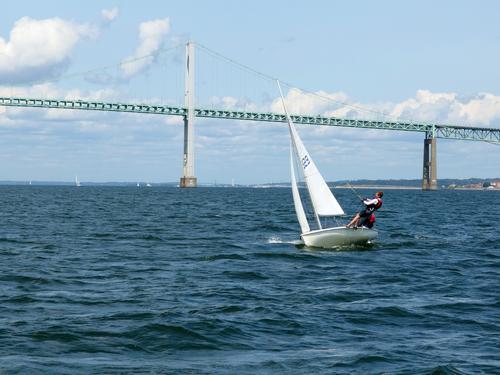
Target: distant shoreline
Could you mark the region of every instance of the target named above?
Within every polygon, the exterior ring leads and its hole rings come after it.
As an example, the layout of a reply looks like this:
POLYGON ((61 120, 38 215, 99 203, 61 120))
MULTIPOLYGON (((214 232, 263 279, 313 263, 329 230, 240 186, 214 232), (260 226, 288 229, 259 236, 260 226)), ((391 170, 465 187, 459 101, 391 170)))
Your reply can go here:
MULTIPOLYGON (((33 185, 17 183, 4 183, 0 182, 0 186, 21 187, 73 187, 77 188, 96 187, 112 188, 112 187, 149 189, 153 187, 172 188, 179 188, 178 185, 163 183, 152 183, 148 186, 142 185, 138 187, 134 184, 120 183, 88 183, 82 182, 80 186, 77 186, 73 183, 33 183, 33 185)), ((329 185, 330 188, 337 189, 379 190, 409 190, 418 191, 423 189, 421 187, 413 186, 385 185, 353 185, 349 186, 339 185, 329 185)), ((261 189, 275 188, 276 189, 290 189, 291 185, 281 184, 272 184, 236 185, 219 184, 215 185, 205 184, 199 184, 197 188, 238 188, 261 189)), ((500 188, 468 187, 439 187, 435 190, 449 191, 453 190, 457 191, 500 191, 500 188)))
MULTIPOLYGON (((422 190, 422 179, 387 179, 373 180, 361 179, 359 180, 347 180, 327 181, 328 186, 337 189, 349 189, 353 188, 357 189, 382 190, 422 190)), ((474 191, 483 190, 500 190, 500 177, 495 178, 478 178, 456 179, 446 178, 438 180, 438 190, 470 190, 474 191)), ((175 188, 179 187, 179 182, 115 181, 102 182, 86 181, 80 181, 80 187, 132 187, 137 188, 168 187, 175 188)), ((229 183, 204 183, 199 180, 198 185, 201 188, 212 188, 216 187, 223 188, 290 188, 290 182, 279 182, 239 184, 229 183)), ((0 186, 75 186, 75 182, 66 181, 6 180, 0 181, 0 186)), ((303 182, 299 185, 302 186, 303 182)))

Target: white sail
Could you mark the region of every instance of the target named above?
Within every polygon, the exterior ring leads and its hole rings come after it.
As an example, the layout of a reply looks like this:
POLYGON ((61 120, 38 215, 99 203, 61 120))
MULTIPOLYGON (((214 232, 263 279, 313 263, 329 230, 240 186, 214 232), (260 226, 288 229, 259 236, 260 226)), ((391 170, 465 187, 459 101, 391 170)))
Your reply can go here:
POLYGON ((295 208, 297 216, 301 229, 302 233, 310 232, 310 229, 304 209, 302 203, 297 185, 294 168, 294 157, 292 148, 294 146, 291 142, 290 149, 290 156, 291 178, 291 182, 293 198, 295 208))
POLYGON ((286 115, 293 144, 303 170, 304 178, 308 188, 314 210, 317 216, 333 216, 344 215, 344 212, 332 193, 316 166, 299 136, 290 117, 286 108, 282 92, 278 82, 280 92, 284 109, 286 115))
POLYGON ((298 157, 304 173, 304 179, 308 188, 314 210, 318 216, 331 216, 344 215, 344 212, 329 188, 306 149, 297 133, 293 123, 289 119, 289 128, 298 157))

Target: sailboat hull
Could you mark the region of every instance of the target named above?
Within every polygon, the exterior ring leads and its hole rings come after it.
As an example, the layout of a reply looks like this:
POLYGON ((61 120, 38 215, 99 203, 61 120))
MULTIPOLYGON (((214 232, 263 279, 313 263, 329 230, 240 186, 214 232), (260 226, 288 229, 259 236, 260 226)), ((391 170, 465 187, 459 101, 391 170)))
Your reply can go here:
POLYGON ((312 231, 302 234, 301 236, 306 246, 315 247, 328 248, 356 244, 365 244, 369 241, 375 239, 379 235, 377 231, 363 227, 357 228, 356 229, 343 227, 333 227, 335 228, 330 228, 312 231))

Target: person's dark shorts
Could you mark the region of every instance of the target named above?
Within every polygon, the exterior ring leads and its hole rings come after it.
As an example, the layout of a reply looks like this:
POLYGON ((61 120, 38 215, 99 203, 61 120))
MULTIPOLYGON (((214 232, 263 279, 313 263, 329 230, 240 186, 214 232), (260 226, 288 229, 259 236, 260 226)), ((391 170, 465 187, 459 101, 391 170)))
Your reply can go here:
POLYGON ((373 210, 367 209, 362 209, 364 210, 359 211, 359 216, 364 218, 367 217, 373 213, 373 210))

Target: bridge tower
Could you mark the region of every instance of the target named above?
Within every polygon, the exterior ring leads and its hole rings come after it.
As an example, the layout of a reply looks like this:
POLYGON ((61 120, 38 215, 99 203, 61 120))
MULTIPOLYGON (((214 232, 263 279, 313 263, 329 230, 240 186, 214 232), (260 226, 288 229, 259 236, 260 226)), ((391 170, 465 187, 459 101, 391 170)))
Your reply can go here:
POLYGON ((423 170, 422 190, 437 190, 437 176, 436 153, 436 141, 434 127, 431 132, 426 132, 426 136, 424 140, 423 170))
POLYGON ((195 105, 195 95, 194 91, 195 69, 194 42, 188 42, 186 46, 186 60, 185 83, 185 105, 187 113, 184 117, 184 144, 183 167, 183 175, 180 179, 180 188, 189 188, 197 186, 197 178, 195 177, 194 164, 194 121, 195 115, 194 111, 195 105))

